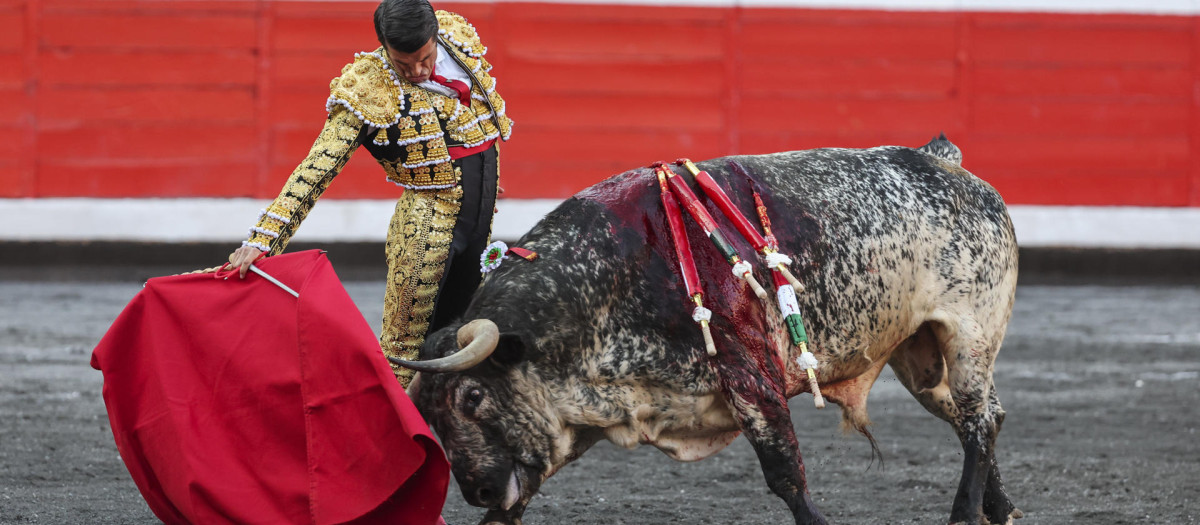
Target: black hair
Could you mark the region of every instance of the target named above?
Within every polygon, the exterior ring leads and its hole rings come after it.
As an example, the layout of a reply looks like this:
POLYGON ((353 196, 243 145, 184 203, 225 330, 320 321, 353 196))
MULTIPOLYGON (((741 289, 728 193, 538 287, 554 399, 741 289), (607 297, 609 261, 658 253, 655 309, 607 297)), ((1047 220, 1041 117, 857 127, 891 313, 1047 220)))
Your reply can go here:
POLYGON ((427 0, 383 0, 376 9, 374 16, 375 28, 379 42, 399 52, 412 53, 420 49, 437 33, 439 26, 433 8, 427 0))

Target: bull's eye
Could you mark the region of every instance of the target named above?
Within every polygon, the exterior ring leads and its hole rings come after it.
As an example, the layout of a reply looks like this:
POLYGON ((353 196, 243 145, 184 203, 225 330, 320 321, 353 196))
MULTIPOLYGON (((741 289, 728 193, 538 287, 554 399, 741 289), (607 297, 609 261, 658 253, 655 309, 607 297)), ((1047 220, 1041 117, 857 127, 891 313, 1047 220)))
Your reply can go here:
POLYGON ((479 406, 483 398, 483 394, 481 390, 477 389, 471 389, 465 397, 465 406, 468 410, 473 411, 479 406))

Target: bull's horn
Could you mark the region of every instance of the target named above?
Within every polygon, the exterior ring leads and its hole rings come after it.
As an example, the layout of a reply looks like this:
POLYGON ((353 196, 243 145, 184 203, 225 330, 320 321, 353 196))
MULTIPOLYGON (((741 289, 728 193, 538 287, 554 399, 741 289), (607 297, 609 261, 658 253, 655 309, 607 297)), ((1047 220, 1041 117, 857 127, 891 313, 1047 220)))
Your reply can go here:
POLYGON ((389 361, 403 367, 419 371, 432 373, 455 372, 466 370, 485 360, 495 351, 499 340, 499 330, 495 323, 486 319, 477 319, 461 327, 457 333, 457 340, 461 350, 448 356, 436 359, 416 361, 409 361, 396 358, 388 357, 389 361))
POLYGON ((411 399, 415 400, 417 395, 418 395, 420 382, 421 378, 421 374, 418 372, 413 375, 410 382, 405 390, 407 396, 411 399))

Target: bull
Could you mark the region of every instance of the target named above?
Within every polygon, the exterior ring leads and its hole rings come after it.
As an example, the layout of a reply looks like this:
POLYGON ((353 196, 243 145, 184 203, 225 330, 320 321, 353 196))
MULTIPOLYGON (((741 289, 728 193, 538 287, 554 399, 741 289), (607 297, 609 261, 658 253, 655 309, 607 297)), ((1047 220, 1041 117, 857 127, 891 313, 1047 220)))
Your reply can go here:
MULTIPOLYGON (((598 183, 567 200, 522 237, 517 245, 540 253, 538 260, 509 262, 487 275, 462 320, 429 336, 418 361, 401 363, 422 372, 411 390, 416 405, 440 437, 466 502, 488 509, 482 523, 518 524, 531 498, 548 478, 603 438, 628 449, 648 443, 681 462, 706 458, 744 433, 756 453, 770 490, 787 503, 797 524, 826 523, 810 496, 787 401, 809 389, 777 309, 752 295, 692 223, 689 227, 719 353, 710 358, 690 314, 653 171, 639 168, 598 183)), ((993 366, 1011 314, 1017 275, 1017 246, 1007 209, 997 191, 961 167, 961 152, 943 136, 920 148, 822 149, 715 159, 701 163, 747 217, 754 217, 751 183, 760 187, 783 253, 793 254, 792 270, 808 289, 798 297, 809 330, 824 396, 841 407, 843 428, 859 430, 869 438, 866 396, 886 363, 926 410, 950 423, 962 443, 965 463, 949 517, 952 523, 1008 523, 1021 516, 1006 493, 995 458, 995 440, 1005 415, 993 386, 993 366)), ((748 243, 734 239, 741 254, 754 253, 748 243)))

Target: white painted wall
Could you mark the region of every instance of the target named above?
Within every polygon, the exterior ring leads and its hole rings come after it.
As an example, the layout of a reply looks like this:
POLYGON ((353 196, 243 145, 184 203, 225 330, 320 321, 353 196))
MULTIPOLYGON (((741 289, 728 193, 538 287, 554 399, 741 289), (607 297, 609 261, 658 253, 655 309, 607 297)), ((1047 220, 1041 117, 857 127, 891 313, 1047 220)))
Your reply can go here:
MULTIPOLYGON (((157 242, 228 242, 232 247, 244 239, 266 201, 244 199, 81 199, 0 199, 0 241, 134 241, 157 242)), ((1200 208, 1043 206, 1010 206, 1010 210, 1020 245, 1030 247, 1186 248, 1200 249, 1200 208)), ((307 242, 381 242, 385 237, 395 200, 323 200, 306 220, 293 240, 307 242)), ((496 238, 515 241, 561 201, 553 199, 500 199, 494 226, 496 238)))

